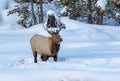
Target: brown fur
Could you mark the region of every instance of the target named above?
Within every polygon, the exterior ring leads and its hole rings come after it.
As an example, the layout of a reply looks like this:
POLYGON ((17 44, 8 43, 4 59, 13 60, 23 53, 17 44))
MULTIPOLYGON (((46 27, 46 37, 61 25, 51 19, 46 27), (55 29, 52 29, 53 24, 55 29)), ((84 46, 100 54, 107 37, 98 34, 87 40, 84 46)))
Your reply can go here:
POLYGON ((52 34, 52 36, 51 37, 47 37, 40 35, 37 34, 33 36, 30 41, 31 46, 34 58, 34 62, 37 63, 37 54, 39 53, 41 55, 41 59, 44 61, 47 61, 49 57, 53 57, 55 62, 56 60, 57 62, 57 55, 59 50, 60 44, 60 43, 62 40, 62 39, 59 34, 52 34))

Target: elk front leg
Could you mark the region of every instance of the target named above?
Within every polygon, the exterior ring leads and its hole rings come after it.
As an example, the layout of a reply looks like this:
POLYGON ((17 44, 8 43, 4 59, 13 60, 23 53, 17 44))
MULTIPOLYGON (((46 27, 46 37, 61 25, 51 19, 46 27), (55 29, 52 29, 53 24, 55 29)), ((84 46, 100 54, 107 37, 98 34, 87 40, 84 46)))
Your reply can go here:
POLYGON ((56 55, 53 57, 55 62, 57 61, 57 55, 56 55))

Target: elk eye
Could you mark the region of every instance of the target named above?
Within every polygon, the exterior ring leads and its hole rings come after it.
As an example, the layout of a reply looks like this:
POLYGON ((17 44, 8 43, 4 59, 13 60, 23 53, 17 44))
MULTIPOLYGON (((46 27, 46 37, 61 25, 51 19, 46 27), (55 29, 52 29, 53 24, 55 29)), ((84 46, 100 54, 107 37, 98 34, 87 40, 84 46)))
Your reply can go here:
POLYGON ((60 41, 63 41, 62 37, 60 41))

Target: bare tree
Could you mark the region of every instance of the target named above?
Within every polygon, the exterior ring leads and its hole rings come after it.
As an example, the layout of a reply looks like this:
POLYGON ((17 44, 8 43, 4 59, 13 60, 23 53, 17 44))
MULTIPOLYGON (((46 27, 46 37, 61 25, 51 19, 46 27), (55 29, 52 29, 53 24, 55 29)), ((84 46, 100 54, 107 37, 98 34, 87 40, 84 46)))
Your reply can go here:
POLYGON ((41 23, 43 23, 43 8, 42 3, 43 5, 43 0, 40 0, 40 9, 41 15, 40 13, 41 19, 41 23))
POLYGON ((97 18, 96 22, 97 24, 102 25, 103 23, 103 13, 104 15, 103 11, 99 10, 97 11, 97 15, 96 20, 97 18))
POLYGON ((87 9, 88 7, 88 23, 93 23, 92 18, 92 7, 91 0, 88 0, 87 9))
POLYGON ((34 25, 38 23, 37 22, 34 11, 34 5, 33 0, 30 0, 31 3, 32 15, 34 23, 34 25))

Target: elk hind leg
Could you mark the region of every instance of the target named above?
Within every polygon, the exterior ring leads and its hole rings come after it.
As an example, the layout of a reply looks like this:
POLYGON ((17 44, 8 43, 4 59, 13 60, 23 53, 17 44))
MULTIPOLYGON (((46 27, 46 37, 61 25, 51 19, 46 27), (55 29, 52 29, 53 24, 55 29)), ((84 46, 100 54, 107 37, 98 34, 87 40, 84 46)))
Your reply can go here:
POLYGON ((34 59, 34 63, 37 63, 37 52, 34 51, 33 53, 34 59))
POLYGON ((47 61, 49 57, 47 56, 49 55, 42 55, 41 57, 42 61, 47 61))
POLYGON ((55 62, 57 61, 57 55, 56 55, 53 57, 55 62))

